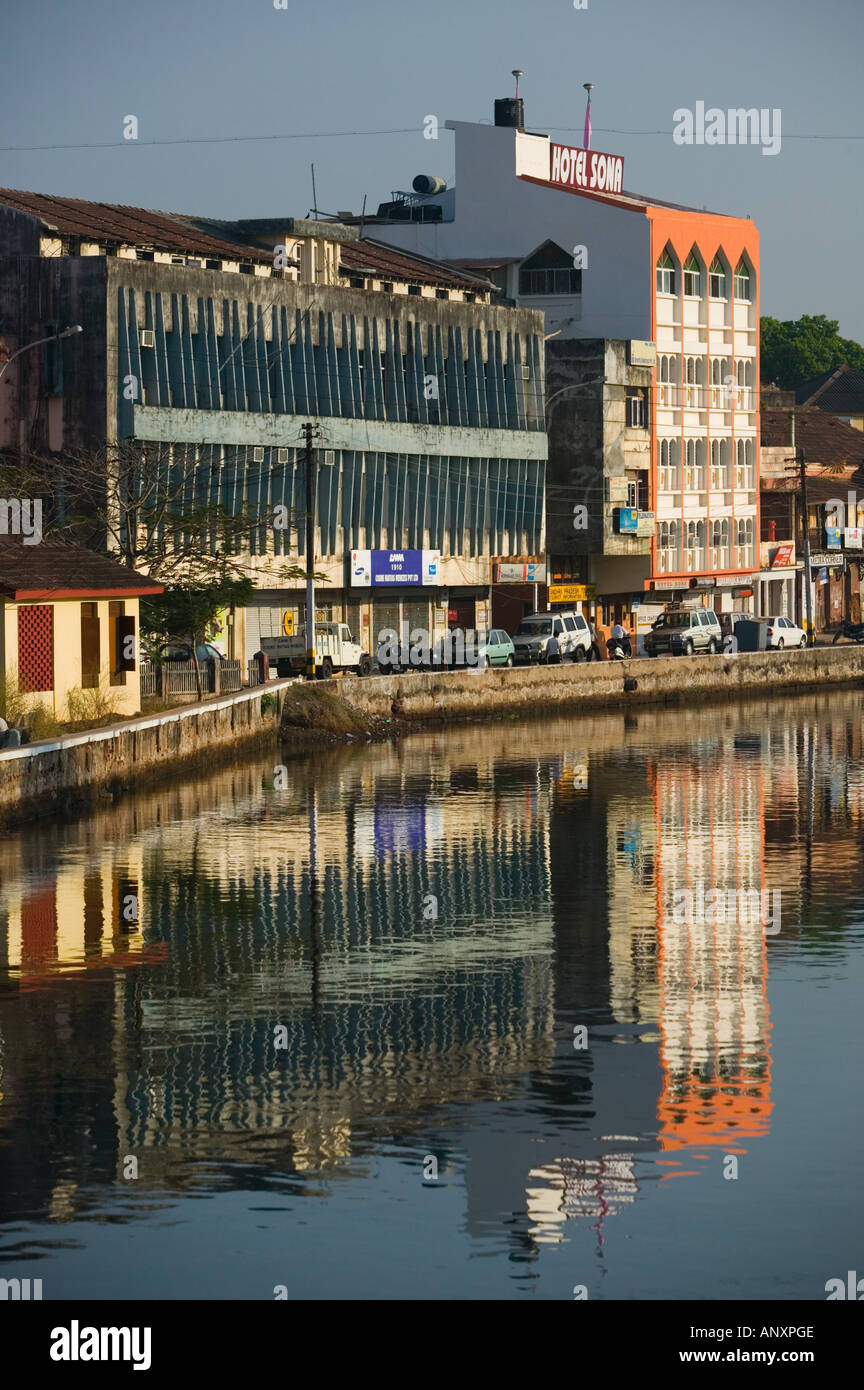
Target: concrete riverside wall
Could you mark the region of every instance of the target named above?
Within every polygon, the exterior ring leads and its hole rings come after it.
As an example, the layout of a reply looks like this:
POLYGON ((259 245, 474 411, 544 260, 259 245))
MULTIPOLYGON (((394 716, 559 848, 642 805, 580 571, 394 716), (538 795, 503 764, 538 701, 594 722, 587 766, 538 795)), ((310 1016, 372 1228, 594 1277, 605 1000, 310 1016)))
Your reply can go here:
POLYGON ((216 749, 277 736, 286 691, 295 682, 287 679, 251 690, 88 732, 66 736, 0 752, 0 820, 29 819, 132 783, 140 776, 155 777, 172 773, 182 761, 210 755, 210 765, 219 758, 216 749), (271 696, 272 704, 262 713, 262 696, 271 696))
POLYGON ((320 688, 334 691, 362 717, 393 719, 410 724, 500 716, 510 711, 546 711, 564 708, 625 708, 635 704, 672 702, 686 705, 692 699, 715 701, 824 687, 864 684, 864 645, 722 656, 641 658, 637 660, 460 672, 445 675, 433 673, 323 682, 320 688), (635 680, 635 690, 624 685, 635 680))

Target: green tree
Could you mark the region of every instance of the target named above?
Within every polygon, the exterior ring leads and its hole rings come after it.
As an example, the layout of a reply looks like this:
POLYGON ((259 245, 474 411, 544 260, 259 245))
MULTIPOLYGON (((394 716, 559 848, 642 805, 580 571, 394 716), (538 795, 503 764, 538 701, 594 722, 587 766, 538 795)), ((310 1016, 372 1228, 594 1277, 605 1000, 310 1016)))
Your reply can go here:
POLYGON ((763 382, 775 384, 784 389, 792 389, 803 382, 844 365, 864 369, 864 347, 852 340, 839 336, 839 323, 821 315, 803 315, 798 321, 781 321, 768 317, 761 318, 761 376, 763 382))

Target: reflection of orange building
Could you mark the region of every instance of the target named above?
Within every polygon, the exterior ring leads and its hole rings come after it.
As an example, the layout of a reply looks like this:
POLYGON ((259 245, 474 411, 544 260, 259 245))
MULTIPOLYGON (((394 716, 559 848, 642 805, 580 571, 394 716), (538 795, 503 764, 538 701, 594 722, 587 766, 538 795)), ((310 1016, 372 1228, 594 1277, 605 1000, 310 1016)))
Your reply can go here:
POLYGON ((659 939, 660 1034, 663 1087, 658 1106, 661 1146, 667 1149, 687 1145, 725 1145, 766 1133, 771 1111, 767 947, 764 921, 734 912, 712 914, 680 910, 682 892, 690 892, 695 903, 703 890, 740 894, 764 891, 764 811, 761 764, 728 750, 716 766, 666 765, 658 768, 655 791, 657 826, 656 886, 659 939))

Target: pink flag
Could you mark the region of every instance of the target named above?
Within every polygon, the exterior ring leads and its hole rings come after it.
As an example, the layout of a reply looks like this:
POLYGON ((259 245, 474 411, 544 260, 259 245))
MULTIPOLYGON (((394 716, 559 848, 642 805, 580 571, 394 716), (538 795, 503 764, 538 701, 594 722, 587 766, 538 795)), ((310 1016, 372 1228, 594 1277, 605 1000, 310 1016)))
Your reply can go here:
POLYGON ((590 114, 591 108, 591 99, 589 93, 586 109, 583 138, 583 148, 590 149, 591 135, 591 118, 590 114))

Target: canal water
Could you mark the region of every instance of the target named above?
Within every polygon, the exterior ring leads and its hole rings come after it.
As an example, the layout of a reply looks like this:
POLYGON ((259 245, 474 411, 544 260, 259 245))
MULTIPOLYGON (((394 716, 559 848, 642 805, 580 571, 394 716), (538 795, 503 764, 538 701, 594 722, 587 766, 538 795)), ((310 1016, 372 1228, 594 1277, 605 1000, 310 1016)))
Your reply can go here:
POLYGON ((387 744, 215 759, 213 772, 138 794, 68 823, 44 821, 0 840, 0 1278, 42 1278, 43 1298, 824 1299, 826 1281, 862 1270, 862 986, 864 982, 864 697, 837 693, 794 700, 454 729, 387 744))

